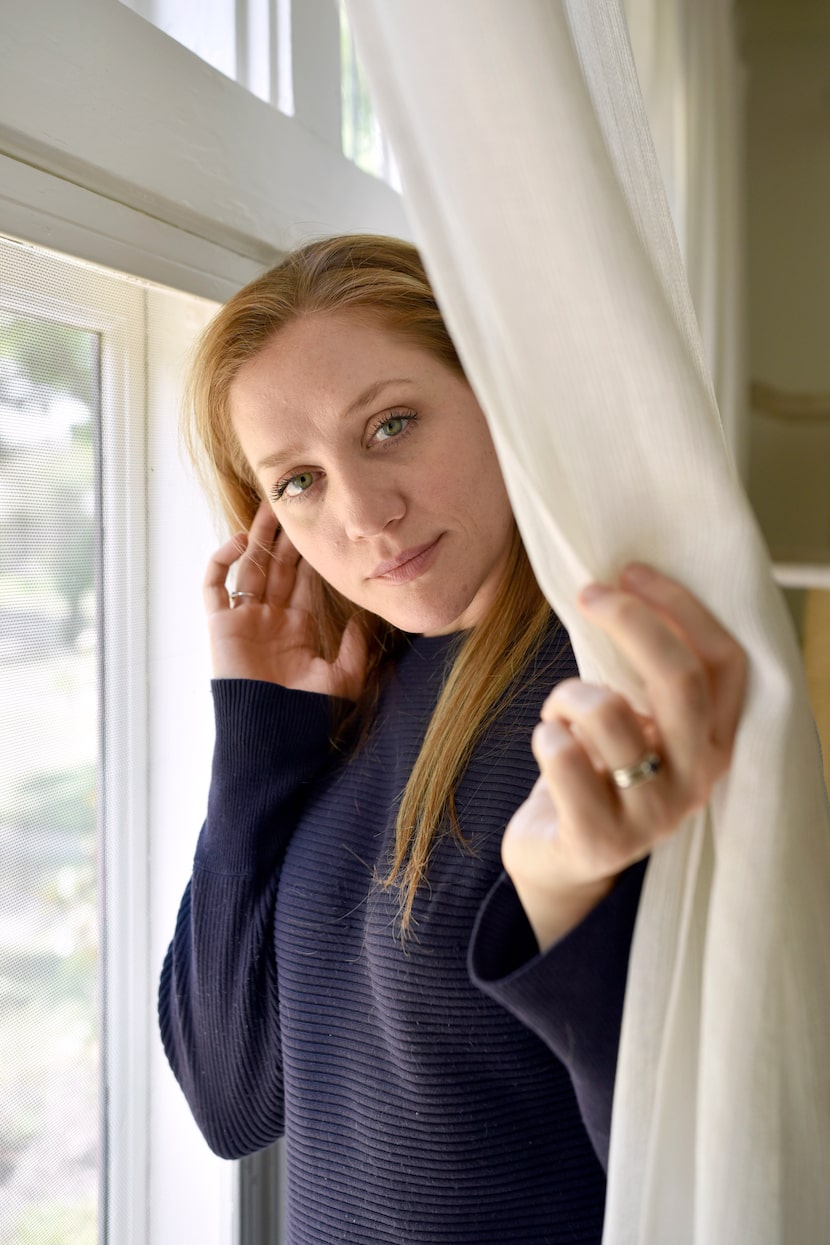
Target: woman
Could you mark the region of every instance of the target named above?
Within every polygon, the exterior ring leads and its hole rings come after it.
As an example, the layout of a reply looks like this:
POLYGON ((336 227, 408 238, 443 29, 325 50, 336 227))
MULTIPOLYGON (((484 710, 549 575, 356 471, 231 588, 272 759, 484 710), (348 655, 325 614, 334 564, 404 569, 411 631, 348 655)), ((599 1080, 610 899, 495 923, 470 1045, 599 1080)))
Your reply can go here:
POLYGON ((208 1142, 219 1155, 240 1156, 287 1136, 289 1242, 599 1242, 613 1087, 628 955, 647 854, 711 793, 727 766, 743 698, 745 660, 738 645, 684 588, 645 567, 627 567, 617 585, 590 585, 580 608, 619 645, 644 682, 650 714, 638 715, 620 695, 580 682, 566 637, 540 594, 521 544, 485 421, 466 380, 414 249, 390 238, 346 237, 310 244, 234 297, 207 329, 193 371, 191 439, 238 533, 212 557, 204 583, 213 657, 217 737, 208 813, 161 983, 160 1018, 167 1054, 208 1142))

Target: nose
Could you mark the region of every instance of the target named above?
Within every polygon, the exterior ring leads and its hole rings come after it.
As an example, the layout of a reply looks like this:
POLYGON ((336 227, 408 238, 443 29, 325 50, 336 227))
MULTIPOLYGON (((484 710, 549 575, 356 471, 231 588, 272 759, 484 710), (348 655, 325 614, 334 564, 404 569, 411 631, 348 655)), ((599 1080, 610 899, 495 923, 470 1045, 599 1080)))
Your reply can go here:
POLYGON ((401 519, 407 510, 402 491, 391 480, 382 481, 362 472, 359 479, 340 480, 338 489, 339 497, 338 502, 343 530, 351 541, 365 540, 376 536, 401 519))

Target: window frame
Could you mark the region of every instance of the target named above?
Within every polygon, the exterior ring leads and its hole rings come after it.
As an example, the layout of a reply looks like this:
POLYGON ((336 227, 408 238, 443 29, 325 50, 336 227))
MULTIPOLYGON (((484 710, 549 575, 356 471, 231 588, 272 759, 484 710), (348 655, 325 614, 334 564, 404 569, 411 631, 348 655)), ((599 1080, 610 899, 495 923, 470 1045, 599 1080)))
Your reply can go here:
POLYGON ((96 428, 96 524, 98 531, 98 589, 96 596, 98 644, 99 800, 97 868, 100 918, 98 951, 100 1059, 99 1235, 117 1241, 120 1228, 129 1223, 137 1241, 144 1241, 147 1129, 144 1109, 147 1097, 147 889, 146 768, 146 535, 142 519, 122 504, 122 494, 141 499, 145 492, 144 361, 128 347, 145 336, 144 296, 140 287, 87 267, 45 258, 29 246, 4 240, 0 308, 25 317, 49 319, 95 334, 100 342, 99 422, 96 428), (119 688, 119 715, 106 712, 111 688, 119 688), (118 480, 108 466, 119 463, 118 480), (119 311, 112 310, 116 285, 119 311), (118 784, 107 776, 118 773, 118 784))
POLYGON ((213 738, 207 637, 199 586, 207 557, 218 541, 209 507, 179 454, 177 417, 183 371, 194 338, 217 306, 177 291, 150 286, 56 255, 50 259, 30 243, 4 239, 0 307, 19 315, 56 320, 99 336, 100 417, 96 425, 97 594, 99 739, 98 819, 100 1103, 99 1240, 124 1245, 173 1245, 192 1236, 204 1245, 228 1245, 239 1238, 239 1165, 215 1158, 206 1147, 163 1055, 155 1017, 158 976, 188 876, 206 799, 213 738))
MULTIPOLYGON (((332 0, 305 0, 292 25, 295 116, 284 115, 214 69, 117 0, 7 0, 0 9, 0 234, 219 303, 298 242, 330 232, 377 232, 412 238, 399 193, 341 155, 338 99, 331 74, 339 75, 339 17, 332 0)), ((107 900, 103 954, 110 1019, 107 1037, 107 1140, 104 1158, 111 1175, 106 1206, 107 1238, 128 1245, 172 1245, 187 1236, 209 1245, 282 1239, 279 1147, 235 1165, 214 1158, 205 1148, 161 1051, 155 1019, 154 983, 187 875, 206 793, 211 736, 204 629, 196 580, 215 537, 205 504, 179 462, 170 380, 180 374, 191 324, 160 330, 175 296, 134 285, 134 296, 144 306, 144 334, 157 350, 151 370, 122 375, 117 364, 120 327, 94 311, 59 308, 102 334, 102 394, 121 415, 102 419, 102 459, 121 465, 123 484, 147 503, 148 523, 119 513, 106 469, 103 475, 105 689, 119 687, 119 721, 108 725, 103 747, 126 774, 123 792, 107 796, 104 868, 107 900), (195 722, 194 759, 180 780, 158 737, 158 723, 195 722), (164 617, 175 595, 177 619, 193 632, 187 670, 176 684, 165 678, 173 660, 164 617), (162 534, 156 515, 175 515, 189 557, 186 566, 162 534), (127 591, 129 628, 113 633, 127 591)), ((278 0, 284 31, 287 0, 278 0)))
MULTIPOLYGON (((222 74, 116 0, 4 0, 0 13, 3 72, 0 76, 0 174, 0 231, 209 298, 222 299, 289 248, 306 238, 332 232, 375 232, 412 237, 398 192, 357 168, 332 143, 330 117, 315 115, 315 99, 330 96, 331 47, 320 64, 314 59, 305 8, 295 26, 300 40, 294 58, 297 115, 289 118, 222 74)), ((329 10, 338 19, 332 0, 314 0, 315 11, 329 10)))

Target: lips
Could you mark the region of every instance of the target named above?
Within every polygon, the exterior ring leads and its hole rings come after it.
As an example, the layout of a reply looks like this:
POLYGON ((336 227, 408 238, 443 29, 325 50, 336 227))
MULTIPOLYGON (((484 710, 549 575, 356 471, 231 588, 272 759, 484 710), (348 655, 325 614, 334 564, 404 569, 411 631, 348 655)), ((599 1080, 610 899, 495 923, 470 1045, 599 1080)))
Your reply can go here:
POLYGON ((383 579, 389 582, 398 583, 405 582, 422 573, 431 562, 433 553, 436 549, 441 538, 440 536, 434 540, 421 545, 412 547, 404 551, 396 557, 378 564, 369 577, 371 579, 383 579))

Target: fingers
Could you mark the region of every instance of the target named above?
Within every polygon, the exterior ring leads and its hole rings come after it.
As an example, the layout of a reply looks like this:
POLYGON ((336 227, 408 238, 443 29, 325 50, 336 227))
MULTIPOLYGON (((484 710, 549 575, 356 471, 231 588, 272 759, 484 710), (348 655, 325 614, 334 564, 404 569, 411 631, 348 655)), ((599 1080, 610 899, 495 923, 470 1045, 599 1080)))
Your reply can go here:
POLYGON ((267 554, 267 576, 265 588, 265 597, 272 604, 284 606, 288 604, 301 604, 294 598, 301 575, 304 586, 302 608, 307 608, 311 598, 305 588, 308 567, 301 560, 300 555, 284 530, 280 529, 267 554))
POLYGON ((711 699, 713 691, 707 671, 699 655, 657 611, 634 595, 620 590, 594 586, 582 594, 581 604, 588 609, 591 620, 611 637, 640 677, 645 687, 650 711, 682 770, 685 760, 696 755, 708 742, 712 727, 711 699))
POLYGON ((745 696, 748 668, 747 655, 735 639, 692 593, 675 581, 641 564, 633 564, 624 570, 622 577, 623 586, 631 590, 652 606, 658 609, 681 630, 709 670, 716 689, 713 707, 713 738, 716 743, 726 745, 734 736, 745 696))
POLYGON ((611 637, 642 679, 662 749, 693 805, 706 801, 712 782, 728 765, 743 699, 746 675, 746 659, 738 643, 687 589, 652 570, 640 566, 627 568, 621 589, 593 585, 581 594, 580 605, 592 621, 611 637))
POLYGON ((589 619, 606 633, 626 657, 646 688, 649 714, 638 713, 625 698, 609 689, 567 679, 549 695, 531 740, 541 775, 532 792, 511 819, 502 842, 502 857, 542 949, 551 945, 602 899, 623 869, 644 857, 682 824, 687 815, 709 798, 714 783, 728 764, 743 698, 747 663, 741 647, 689 591, 648 568, 630 567, 622 577, 620 589, 596 585, 581 594, 580 605, 589 619), (659 769, 638 774, 635 767, 654 751, 660 759, 659 769), (614 780, 614 771, 633 769, 634 785, 620 786, 614 780))
POLYGON ((236 590, 240 592, 250 592, 261 600, 265 597, 269 587, 270 566, 272 551, 279 529, 277 522, 269 504, 265 501, 260 504, 250 527, 246 549, 237 566, 236 583, 236 590))
POLYGON ((561 721, 549 720, 538 723, 531 738, 532 750, 558 816, 560 826, 566 834, 569 826, 584 827, 587 833, 582 836, 584 841, 593 836, 600 837, 619 820, 619 812, 609 784, 601 780, 587 750, 579 739, 561 721))
POLYGON ((294 591, 300 555, 290 540, 280 528, 269 504, 262 501, 253 520, 249 531, 237 533, 222 545, 210 559, 203 584, 204 602, 209 613, 228 608, 233 604, 245 606, 250 602, 265 601, 285 605, 294 591), (226 584, 228 574, 236 564, 235 592, 247 595, 232 602, 226 584))
POLYGON ((239 531, 216 550, 209 561, 203 583, 203 599, 207 613, 211 614, 227 608, 229 604, 226 580, 230 569, 245 552, 248 542, 248 533, 239 531))
MULTIPOLYGON (((291 606, 313 614, 317 607, 316 598, 314 591, 315 575, 308 563, 301 559, 291 545, 294 560, 291 568, 286 567, 285 583, 287 586, 290 569, 291 583, 289 589, 291 606)), ((281 551, 280 555, 275 554, 275 558, 279 556, 284 556, 287 564, 292 555, 281 551)), ((279 541, 282 545, 282 536, 279 541)))
MULTIPOLYGON (((685 789, 678 783, 665 758, 657 778, 622 791, 612 780, 613 771, 630 767, 655 750, 656 741, 653 726, 634 711, 625 698, 607 688, 572 679, 557 685, 542 708, 542 721, 534 737, 533 751, 565 824, 583 824, 587 842, 594 838, 601 844, 603 836, 627 833, 633 843, 659 837, 687 812, 685 789), (591 773, 578 753, 579 749, 591 761, 591 773), (591 817, 585 817, 590 801, 591 817)), ((623 845, 618 842, 612 845, 615 852, 623 845)), ((657 745, 658 754, 664 751, 657 745)))
POLYGON ((700 601, 679 584, 645 567, 631 567, 624 573, 620 589, 596 585, 581 594, 580 604, 587 616, 615 642, 645 686, 649 715, 638 714, 624 697, 606 687, 593 686, 575 678, 557 686, 546 701, 533 738, 533 750, 552 803, 569 860, 578 862, 578 874, 584 878, 635 860, 674 829, 692 811, 707 801, 715 782, 728 766, 743 701, 747 664, 742 648, 700 601), (623 790, 613 780, 614 771, 635 766, 653 751, 661 758, 659 770, 623 790))
POLYGON ((579 679, 568 679, 557 685, 543 706, 541 716, 543 721, 558 721, 568 726, 585 747, 597 769, 608 771, 630 764, 648 750, 642 721, 634 712, 624 697, 605 688, 586 683, 579 679))

